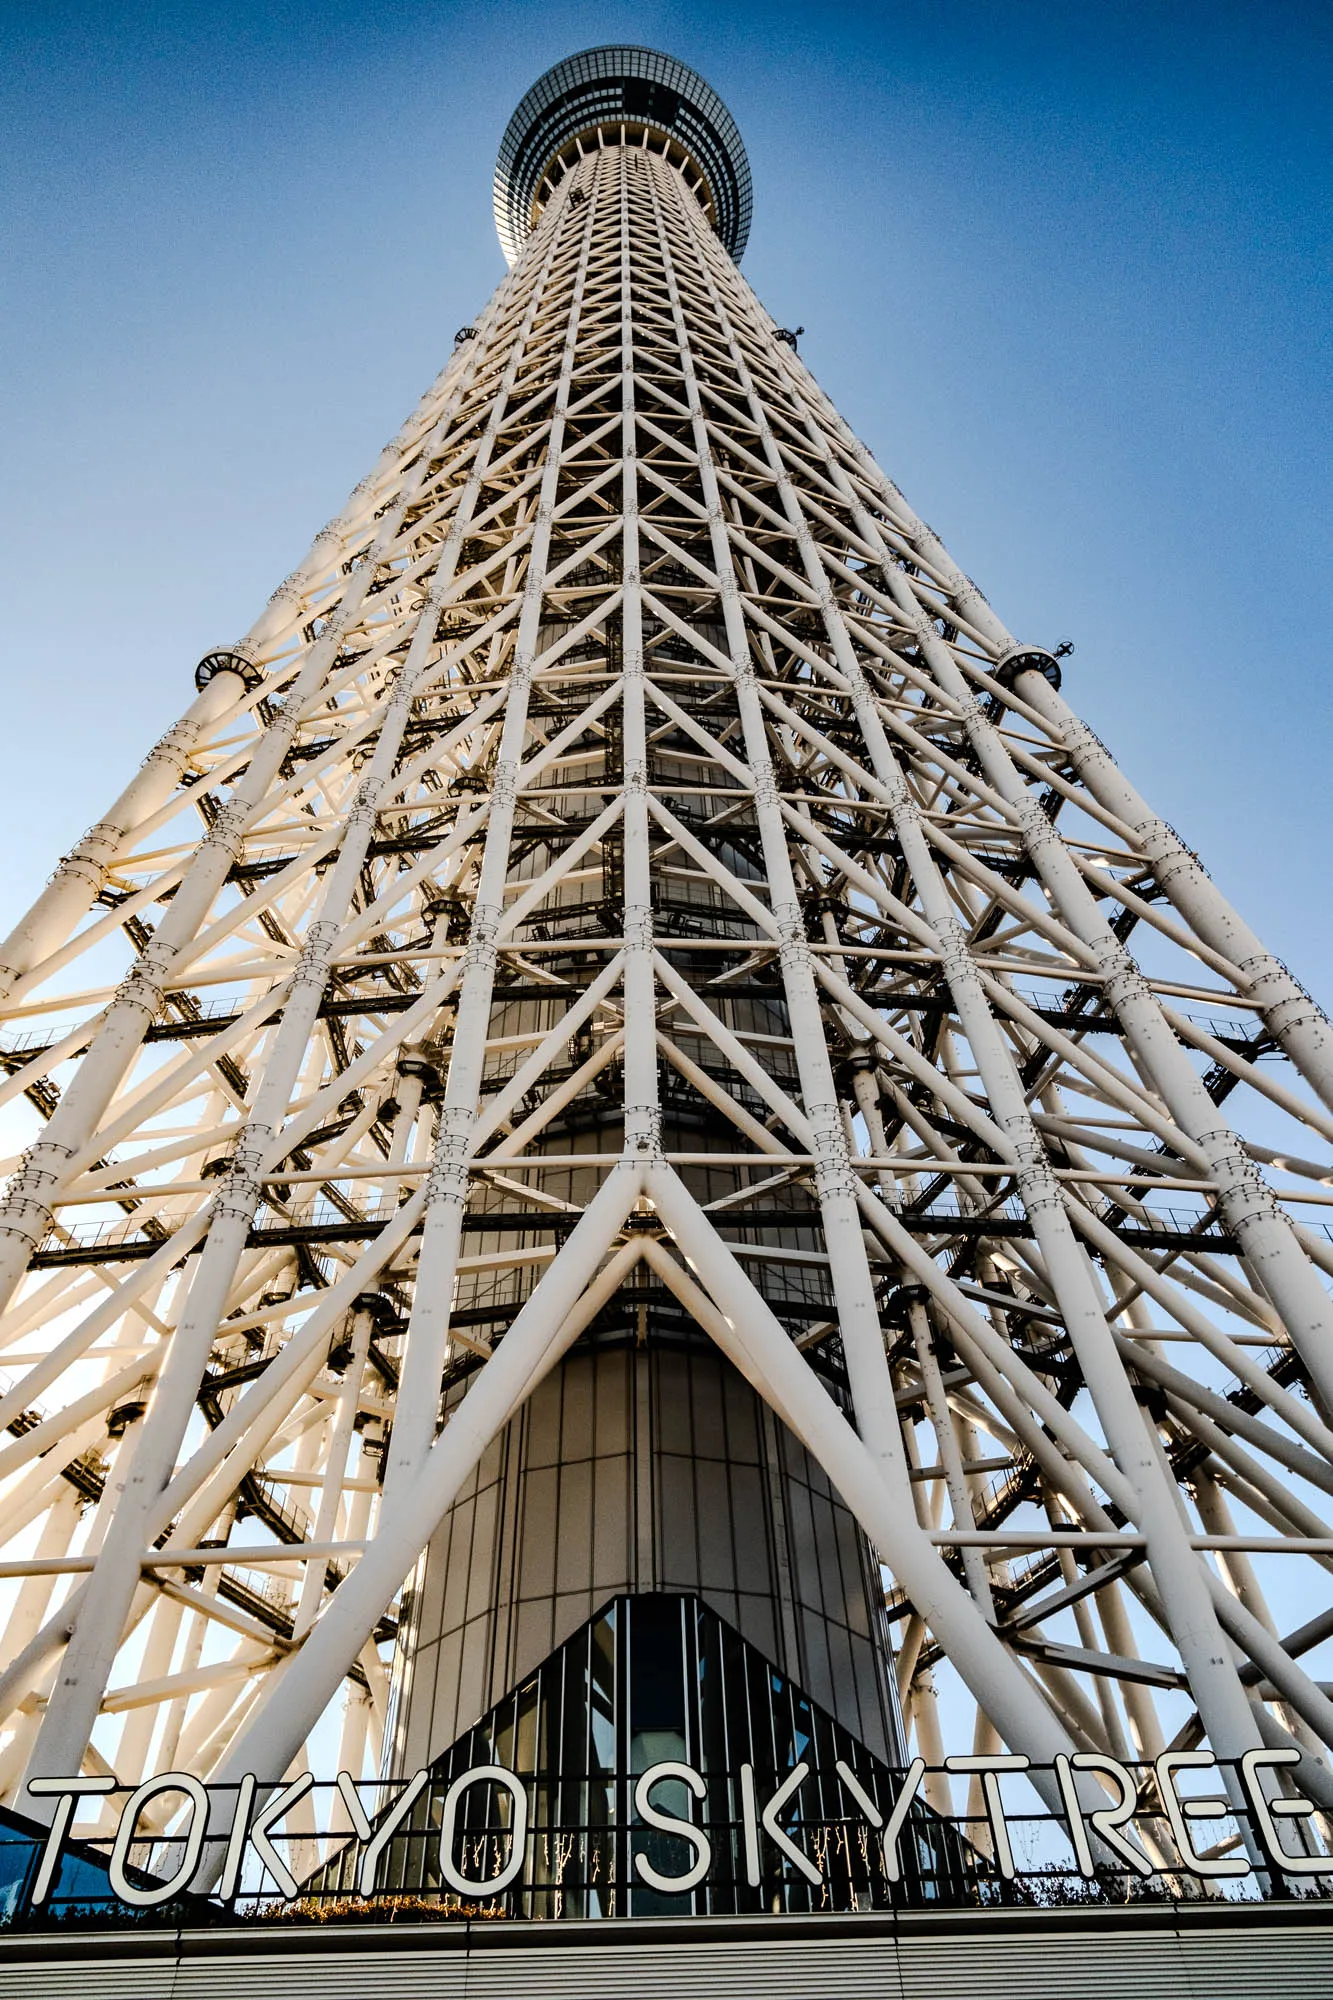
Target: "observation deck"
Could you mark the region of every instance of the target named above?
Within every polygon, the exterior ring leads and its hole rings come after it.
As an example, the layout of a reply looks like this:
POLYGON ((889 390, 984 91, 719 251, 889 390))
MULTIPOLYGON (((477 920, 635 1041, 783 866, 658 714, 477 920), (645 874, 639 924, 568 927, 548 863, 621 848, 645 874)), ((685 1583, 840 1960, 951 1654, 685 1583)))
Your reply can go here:
POLYGON ((739 263, 747 241, 752 211, 751 177, 745 147, 735 121, 715 91, 700 75, 674 58, 644 47, 615 45, 593 48, 566 58, 545 72, 525 95, 512 116, 500 145, 494 184, 494 215, 506 260, 513 266, 552 193, 589 145, 607 137, 659 146, 680 168, 730 255, 739 263))

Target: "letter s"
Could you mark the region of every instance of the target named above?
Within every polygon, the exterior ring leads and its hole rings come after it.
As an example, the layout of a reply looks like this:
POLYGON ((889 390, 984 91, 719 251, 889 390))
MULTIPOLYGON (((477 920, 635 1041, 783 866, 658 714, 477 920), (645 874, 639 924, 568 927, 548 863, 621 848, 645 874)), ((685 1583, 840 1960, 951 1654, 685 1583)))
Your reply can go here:
POLYGON ((645 1884, 666 1894, 683 1894, 693 1889, 704 1879, 711 1862, 711 1845, 704 1831, 691 1822, 660 1811, 652 1805, 649 1794, 657 1784, 670 1779, 683 1782, 696 1799, 704 1800, 707 1788, 703 1777, 691 1767, 681 1762, 667 1761, 650 1766, 636 1781, 633 1798, 635 1808, 646 1825, 684 1840, 695 1853, 694 1863, 685 1874, 674 1877, 663 1875, 640 1852, 634 1855, 634 1871, 645 1884))

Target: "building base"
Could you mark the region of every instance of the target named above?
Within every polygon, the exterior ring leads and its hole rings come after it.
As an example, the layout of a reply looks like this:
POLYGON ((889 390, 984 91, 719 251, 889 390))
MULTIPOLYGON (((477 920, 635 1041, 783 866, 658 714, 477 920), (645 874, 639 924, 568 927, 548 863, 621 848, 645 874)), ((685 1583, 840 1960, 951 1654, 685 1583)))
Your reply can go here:
POLYGON ((890 2000, 1016 2000, 1028 1994, 1052 2000, 1307 2000, 1333 1990, 1333 1929, 1328 1904, 1159 1904, 1112 1910, 898 1912, 858 1916, 709 1918, 585 1923, 468 1922, 325 1925, 268 1924, 132 1935, 120 1930, 0 1938, 0 2000, 85 2000, 89 1992, 148 2000, 363 2000, 368 1992, 388 1991, 410 2000, 590 2000, 672 2000, 676 1995, 743 2000, 890 2000))

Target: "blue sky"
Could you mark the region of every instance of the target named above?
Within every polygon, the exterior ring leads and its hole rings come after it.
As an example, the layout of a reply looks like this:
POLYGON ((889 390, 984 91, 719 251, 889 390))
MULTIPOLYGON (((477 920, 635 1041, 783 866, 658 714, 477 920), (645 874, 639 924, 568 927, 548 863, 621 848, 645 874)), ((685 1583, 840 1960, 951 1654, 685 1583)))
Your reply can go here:
POLYGON ((1023 637, 1077 641, 1065 688, 1276 948, 1329 998, 1333 957, 1327 938, 1329 215, 1333 17, 1315 5, 939 0, 931 7, 710 4, 329 4, 13 5, 1 5, 0 164, 7 248, 0 283, 0 563, 4 571, 5 728, 0 738, 0 926, 7 923, 189 697, 194 660, 244 628, 402 419, 503 270, 488 209, 493 152, 512 105, 551 60, 600 40, 639 40, 674 52, 703 71, 735 112, 751 152, 757 196, 746 273, 781 322, 805 324, 804 355, 860 434, 1023 637))

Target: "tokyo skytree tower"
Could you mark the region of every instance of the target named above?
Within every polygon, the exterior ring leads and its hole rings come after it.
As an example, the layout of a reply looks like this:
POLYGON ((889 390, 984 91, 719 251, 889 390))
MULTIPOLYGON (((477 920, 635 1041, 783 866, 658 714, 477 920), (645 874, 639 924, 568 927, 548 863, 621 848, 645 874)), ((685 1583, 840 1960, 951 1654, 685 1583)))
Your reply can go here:
POLYGON ((436 1758, 611 1601, 698 1600, 889 1764, 1009 1752, 1032 1760, 1295 1749, 1308 1796, 1333 1804, 1333 1701, 1310 1654, 1333 1633, 1332 1037, 1327 1020, 1066 701, 1059 657, 1009 629, 841 418, 740 273, 752 198, 741 135, 709 85, 669 57, 616 47, 570 57, 533 86, 503 138, 494 203, 509 272, 411 416, 247 633, 201 661, 193 699, 0 945, 7 1190, 0 1216, 0 1795, 40 1816, 32 1778, 183 1771, 222 1784, 328 1768, 399 1777, 436 1758))

